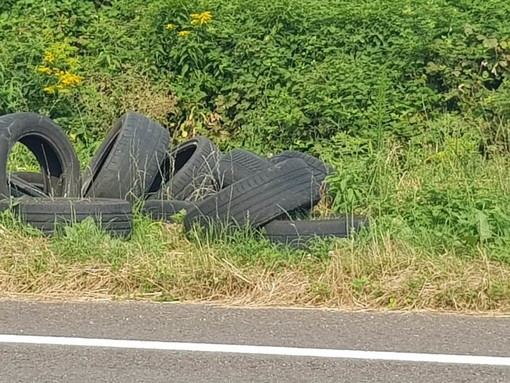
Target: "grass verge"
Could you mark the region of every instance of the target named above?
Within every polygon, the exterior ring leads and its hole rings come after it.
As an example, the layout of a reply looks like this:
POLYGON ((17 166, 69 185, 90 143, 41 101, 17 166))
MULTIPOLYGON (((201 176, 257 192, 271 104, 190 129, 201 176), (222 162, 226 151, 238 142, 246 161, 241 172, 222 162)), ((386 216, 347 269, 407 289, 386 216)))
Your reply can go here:
POLYGON ((255 233, 244 231, 211 239, 195 233, 185 236, 180 225, 168 225, 136 215, 134 236, 127 241, 110 238, 88 222, 69 228, 60 236, 48 239, 38 236, 5 214, 0 219, 0 297, 82 298, 101 297, 112 299, 150 299, 162 301, 211 301, 227 304, 408 310, 434 310, 476 312, 510 312, 510 162, 507 156, 496 152, 482 154, 479 150, 480 133, 454 116, 445 115, 430 137, 421 137, 404 147, 383 135, 374 143, 356 146, 364 151, 346 154, 334 147, 323 150, 323 157, 336 167, 336 173, 329 177, 329 195, 316 209, 319 216, 349 211, 371 216, 371 227, 353 238, 329 243, 316 243, 310 251, 295 251, 274 245, 255 233))
POLYGON ((85 222, 66 231, 62 236, 49 239, 35 236, 4 214, 0 226, 0 296, 7 298, 27 296, 42 299, 83 299, 96 298, 119 299, 145 299, 161 301, 204 301, 240 305, 286 306, 407 310, 416 309, 473 312, 505 312, 510 310, 510 265, 488 259, 481 247, 477 257, 464 258, 448 252, 439 255, 394 238, 376 226, 354 239, 340 240, 331 244, 317 243, 310 252, 298 252, 276 246, 249 232, 208 240, 197 234, 191 239, 183 235, 179 225, 168 225, 137 216, 134 237, 128 241, 113 239, 97 230, 93 224, 85 222))

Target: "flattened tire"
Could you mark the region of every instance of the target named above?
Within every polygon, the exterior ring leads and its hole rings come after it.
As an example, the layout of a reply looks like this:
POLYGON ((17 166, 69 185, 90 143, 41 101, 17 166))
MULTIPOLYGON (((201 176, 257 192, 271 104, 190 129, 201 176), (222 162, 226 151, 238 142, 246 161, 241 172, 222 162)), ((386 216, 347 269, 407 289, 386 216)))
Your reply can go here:
POLYGON ((27 147, 35 156, 41 168, 46 185, 50 188, 50 177, 56 177, 62 186, 56 196, 71 197, 77 197, 80 193, 80 165, 75 150, 63 130, 49 118, 33 113, 15 113, 6 115, 0 117, 0 196, 10 197, 10 188, 8 184, 7 164, 10 151, 15 144, 19 142, 27 147))
POLYGON ((265 231, 265 235, 270 241, 286 245, 290 247, 299 249, 308 247, 312 239, 321 238, 347 238, 351 234, 358 231, 362 228, 368 226, 368 220, 366 216, 352 215, 347 215, 344 217, 339 217, 330 219, 316 220, 303 220, 299 221, 275 220, 264 226, 265 231))
POLYGON ((183 210, 187 212, 196 207, 196 203, 189 201, 163 200, 147 200, 144 204, 142 211, 144 214, 150 216, 152 219, 165 221, 171 223, 176 223, 173 217, 179 213, 183 210))
POLYGON ((35 187, 41 190, 44 190, 45 186, 44 177, 42 173, 32 172, 14 172, 13 175, 29 183, 35 187))
POLYGON ((240 226, 244 226, 248 223, 253 227, 258 227, 267 223, 276 218, 296 209, 310 207, 317 203, 320 198, 319 185, 313 180, 313 176, 306 163, 299 159, 292 159, 277 164, 269 169, 255 173, 250 177, 237 182, 218 192, 214 195, 199 203, 196 208, 189 211, 184 220, 184 227, 189 230, 195 222, 205 227, 215 222, 228 223, 232 222, 240 226))
MULTIPOLYGON (((48 196, 44 191, 44 184, 38 186, 42 186, 42 188, 38 187, 18 176, 14 174, 10 174, 8 180, 11 191, 11 196, 18 197, 26 196, 43 198, 47 198, 48 196)), ((41 173, 41 181, 44 179, 41 173)))
POLYGON ((160 168, 167 157, 167 147, 169 140, 169 132, 156 122, 138 113, 128 112, 119 118, 104 140, 96 154, 93 158, 84 177, 82 193, 85 197, 104 198, 115 198, 126 199, 131 201, 140 198, 145 197, 160 172, 160 168))
POLYGON ((58 196, 58 190, 61 190, 61 186, 59 183, 59 179, 55 177, 50 177, 50 189, 48 189, 48 185, 46 185, 45 178, 42 173, 32 172, 14 172, 13 175, 32 185, 34 187, 42 191, 47 195, 58 196))
POLYGON ((85 199, 57 198, 51 199, 29 198, 24 197, 17 199, 0 201, 0 211, 11 210, 15 216, 19 218, 22 222, 38 229, 47 235, 53 235, 58 227, 64 225, 70 226, 77 222, 81 222, 87 218, 91 217, 96 223, 101 228, 111 235, 118 237, 127 237, 131 235, 132 231, 132 208, 130 202, 124 200, 112 199, 97 199, 91 200, 85 199))
POLYGON ((252 152, 241 149, 232 149, 229 153, 222 155, 218 163, 217 180, 218 185, 223 188, 243 179, 251 176, 256 172, 257 172, 266 170, 273 165, 266 159, 252 152))
POLYGON ((206 137, 196 137, 180 144, 169 154, 170 160, 169 170, 171 174, 168 177, 169 181, 162 188, 160 192, 151 198, 156 199, 187 200, 190 201, 197 201, 215 192, 217 188, 215 176, 218 162, 221 153, 217 146, 206 137))
POLYGON ((318 158, 314 157, 302 152, 291 150, 286 150, 270 158, 269 161, 274 164, 286 160, 293 158, 297 158, 301 159, 306 162, 313 174, 318 183, 323 183, 326 177, 334 172, 334 169, 318 158))

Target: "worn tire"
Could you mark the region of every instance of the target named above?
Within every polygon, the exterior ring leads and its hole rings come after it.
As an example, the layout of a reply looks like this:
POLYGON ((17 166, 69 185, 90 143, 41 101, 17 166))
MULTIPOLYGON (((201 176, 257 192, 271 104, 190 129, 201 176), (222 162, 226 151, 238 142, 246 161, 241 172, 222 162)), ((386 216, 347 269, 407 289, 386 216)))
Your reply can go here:
POLYGON ((326 177, 334 172, 334 169, 318 158, 314 157, 302 152, 291 150, 286 150, 270 158, 269 161, 274 164, 286 160, 293 158, 297 158, 301 159, 306 162, 313 174, 315 178, 318 183, 323 183, 326 177))
POLYGON ((217 164, 221 153, 217 146, 206 137, 197 137, 188 140, 177 146, 169 155, 170 164, 169 169, 170 174, 168 177, 169 180, 156 195, 150 198, 157 199, 162 199, 196 201, 200 200, 216 191, 215 178, 217 164))
POLYGON ((98 199, 56 198, 52 199, 30 198, 23 197, 12 201, 6 200, 0 201, 0 211, 10 210, 23 222, 42 231, 45 235, 53 235, 58 227, 62 225, 71 225, 75 223, 80 222, 90 217, 104 230, 113 236, 126 237, 130 235, 132 231, 132 208, 130 202, 124 200, 110 199, 98 199))
MULTIPOLYGON (((25 196, 43 198, 49 198, 48 194, 44 192, 44 184, 38 186, 42 186, 42 188, 35 185, 14 174, 9 174, 8 183, 9 183, 11 196, 16 197, 20 197, 25 196)), ((42 173, 41 175, 41 181, 43 178, 42 173)))
POLYGON ((185 229, 190 229, 195 222, 205 227, 215 222, 228 223, 232 222, 240 226, 250 225, 254 227, 258 227, 297 208, 313 206, 320 199, 319 186, 313 179, 313 175, 304 161, 297 159, 292 159, 277 164, 265 170, 257 172, 250 177, 237 182, 225 188, 198 204, 196 208, 190 210, 184 220, 185 229))
POLYGON ((16 172, 11 174, 29 183, 33 186, 43 191, 45 187, 44 177, 42 173, 32 172, 28 172, 22 171, 24 172, 16 172))
POLYGON ((169 140, 169 132, 156 122, 138 113, 128 112, 119 118, 104 140, 96 154, 93 158, 84 177, 82 193, 85 197, 126 199, 130 201, 145 197, 160 172, 160 168, 167 157, 167 147, 169 140))
POLYGON ((45 177, 42 173, 32 172, 14 172, 13 175, 32 185, 34 187, 44 192, 44 194, 52 196, 57 196, 62 187, 57 177, 50 177, 50 188, 48 189, 47 181, 45 181, 45 177))
POLYGON ((252 176, 254 172, 266 170, 273 165, 266 159, 252 152, 241 149, 234 149, 226 154, 222 155, 218 163, 218 168, 216 180, 221 189, 245 178, 252 176))
POLYGON ((10 151, 17 141, 24 145, 34 154, 41 168, 46 187, 50 189, 50 177, 56 177, 61 185, 57 196, 70 197, 77 197, 80 193, 80 165, 72 144, 65 134, 61 127, 48 118, 34 113, 16 113, 0 116, 0 196, 10 197, 10 188, 8 184, 7 164, 10 151))
POLYGON ((184 210, 187 212, 192 209, 196 207, 196 203, 188 201, 162 200, 147 200, 144 204, 142 211, 144 214, 150 216, 152 219, 165 221, 171 223, 175 223, 174 216, 184 210))
POLYGON ((329 219, 292 221, 288 220, 275 220, 264 226, 265 235, 270 241, 287 245, 294 248, 305 248, 309 245, 310 241, 316 238, 346 238, 352 233, 357 232, 363 227, 369 226, 367 217, 356 215, 345 215, 347 216, 329 219))

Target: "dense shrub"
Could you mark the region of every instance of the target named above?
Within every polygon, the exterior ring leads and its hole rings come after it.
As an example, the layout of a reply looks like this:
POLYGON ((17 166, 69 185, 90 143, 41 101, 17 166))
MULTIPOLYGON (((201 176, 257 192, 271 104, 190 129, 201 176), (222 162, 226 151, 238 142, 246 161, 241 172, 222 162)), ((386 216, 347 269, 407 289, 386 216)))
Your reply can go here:
POLYGON ((445 111, 488 121, 484 134, 487 142, 505 148, 507 138, 500 126, 508 127, 509 105, 510 25, 506 16, 510 13, 510 2, 497 0, 483 2, 434 0, 425 2, 414 0, 375 0, 359 2, 332 0, 317 2, 312 0, 232 1, 225 2, 161 0, 150 2, 138 0, 118 0, 106 2, 72 0, 56 1, 19 0, 3 2, 0 11, 0 113, 22 110, 39 110, 59 119, 86 141, 103 131, 121 111, 114 108, 106 114, 98 106, 127 88, 136 93, 137 89, 127 85, 106 89, 119 75, 129 84, 131 73, 164 98, 178 96, 179 104, 156 116, 165 123, 181 127, 180 133, 208 132, 219 139, 227 137, 259 149, 292 146, 314 150, 338 136, 373 138, 380 127, 403 140, 423 133, 429 121, 445 111), (47 51, 66 43, 83 83, 62 94, 47 94, 48 78, 37 71, 47 51), (212 20, 193 24, 191 14, 211 12, 212 20), (191 32, 184 37, 182 30, 191 32))

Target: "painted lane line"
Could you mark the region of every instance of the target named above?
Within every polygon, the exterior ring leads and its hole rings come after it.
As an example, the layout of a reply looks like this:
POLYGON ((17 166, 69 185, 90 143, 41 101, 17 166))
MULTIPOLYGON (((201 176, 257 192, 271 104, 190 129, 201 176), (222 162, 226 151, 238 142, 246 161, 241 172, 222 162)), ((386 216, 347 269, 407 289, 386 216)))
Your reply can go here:
POLYGON ((501 366, 510 367, 510 357, 440 354, 369 351, 325 349, 308 348, 241 345, 198 343, 164 342, 156 341, 125 340, 42 336, 0 335, 0 344, 18 344, 68 346, 102 348, 140 349, 168 351, 245 354, 310 357, 323 358, 356 359, 387 361, 415 362, 501 366))

